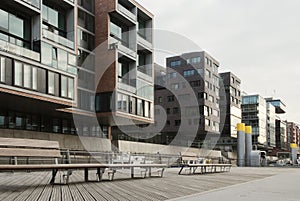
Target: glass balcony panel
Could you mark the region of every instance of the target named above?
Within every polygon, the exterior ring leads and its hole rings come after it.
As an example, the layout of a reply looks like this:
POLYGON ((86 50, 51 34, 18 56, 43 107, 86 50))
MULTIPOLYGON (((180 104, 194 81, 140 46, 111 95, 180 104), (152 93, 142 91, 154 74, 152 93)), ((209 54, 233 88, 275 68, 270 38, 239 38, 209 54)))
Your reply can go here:
POLYGON ((45 29, 43 29, 43 37, 44 37, 50 40, 60 44, 61 45, 62 45, 71 49, 74 49, 74 42, 69 40, 68 39, 58 35, 52 32, 45 29))
POLYGON ((24 2, 35 7, 40 9, 40 0, 21 0, 24 2))
POLYGON ((0 48, 3 52, 4 51, 17 55, 25 57, 33 60, 40 61, 40 54, 31 50, 15 45, 5 41, 0 40, 0 48))
POLYGON ((117 8, 119 12, 123 14, 129 18, 134 21, 137 21, 137 18, 135 14, 134 14, 126 8, 120 4, 118 4, 117 8))

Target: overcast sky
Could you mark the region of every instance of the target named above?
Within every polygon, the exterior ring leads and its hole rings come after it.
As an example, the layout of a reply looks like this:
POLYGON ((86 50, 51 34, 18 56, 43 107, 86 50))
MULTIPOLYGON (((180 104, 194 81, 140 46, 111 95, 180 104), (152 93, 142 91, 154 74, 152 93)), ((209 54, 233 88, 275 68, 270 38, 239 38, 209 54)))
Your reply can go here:
POLYGON ((231 71, 242 79, 242 90, 250 94, 259 94, 265 97, 271 97, 280 98, 287 106, 287 117, 289 121, 300 122, 300 109, 299 105, 300 91, 300 9, 300 1, 296 0, 198 0, 162 0, 158 1, 142 0, 136 0, 140 3, 155 15, 155 28, 162 29, 178 33, 190 39, 218 60, 221 65, 220 71, 231 71))

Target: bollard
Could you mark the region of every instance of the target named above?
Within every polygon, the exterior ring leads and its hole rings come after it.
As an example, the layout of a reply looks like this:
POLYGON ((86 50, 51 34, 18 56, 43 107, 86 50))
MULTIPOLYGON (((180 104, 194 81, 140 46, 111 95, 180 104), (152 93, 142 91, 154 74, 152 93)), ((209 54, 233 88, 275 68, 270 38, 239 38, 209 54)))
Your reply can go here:
POLYGON ((237 152, 237 165, 240 167, 244 167, 245 165, 245 125, 244 123, 240 123, 238 124, 237 125, 237 135, 238 139, 237 152))
POLYGON ((250 126, 246 126, 245 129, 245 152, 246 166, 251 166, 251 159, 252 143, 252 127, 250 126))
POLYGON ((295 164, 297 164, 297 154, 298 148, 297 144, 293 143, 290 144, 291 152, 291 158, 293 166, 295 164))

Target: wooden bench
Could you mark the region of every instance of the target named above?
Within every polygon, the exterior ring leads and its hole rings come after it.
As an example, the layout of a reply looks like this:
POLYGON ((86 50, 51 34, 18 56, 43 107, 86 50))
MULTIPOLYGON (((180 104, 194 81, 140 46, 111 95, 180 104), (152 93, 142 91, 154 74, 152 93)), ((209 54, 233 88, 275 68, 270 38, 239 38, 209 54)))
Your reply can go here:
POLYGON ((98 179, 100 182, 105 171, 105 170, 110 169, 126 168, 131 170, 131 178, 134 178, 134 172, 136 168, 140 168, 145 169, 146 172, 149 172, 149 177, 151 177, 151 168, 165 168, 167 164, 139 164, 135 163, 125 164, 110 164, 94 163, 70 164, 71 160, 67 160, 69 164, 58 164, 58 159, 63 159, 59 149, 59 142, 40 140, 25 139, 9 138, 0 138, 0 157, 7 157, 13 159, 13 163, 8 164, 0 164, 0 171, 18 171, 41 170, 52 170, 52 177, 50 183, 54 185, 57 172, 60 170, 67 171, 67 174, 62 175, 64 176, 65 183, 68 183, 73 170, 84 169, 84 177, 85 181, 89 181, 89 170, 93 169, 97 171, 98 179), (28 164, 30 158, 49 159, 53 159, 54 163, 50 164, 28 164), (25 158, 27 162, 24 164, 18 164, 18 158, 25 158))
POLYGON ((61 154, 59 148, 59 143, 54 141, 39 140, 31 139, 4 138, 0 138, 0 157, 7 158, 11 159, 10 160, 10 164, 18 165, 18 160, 22 159, 25 160, 28 165, 30 159, 32 158, 37 159, 45 159, 45 157, 48 161, 49 159, 56 164, 58 164, 58 159, 61 158, 61 154))
POLYGON ((206 163, 206 159, 197 157, 197 154, 193 153, 184 153, 179 155, 182 155, 180 156, 181 168, 178 174, 181 175, 183 170, 185 169, 186 170, 186 174, 194 174, 198 173, 202 174, 207 173, 213 173, 230 171, 232 165, 230 164, 220 164, 206 163), (196 172, 199 168, 200 170, 200 172, 196 172))

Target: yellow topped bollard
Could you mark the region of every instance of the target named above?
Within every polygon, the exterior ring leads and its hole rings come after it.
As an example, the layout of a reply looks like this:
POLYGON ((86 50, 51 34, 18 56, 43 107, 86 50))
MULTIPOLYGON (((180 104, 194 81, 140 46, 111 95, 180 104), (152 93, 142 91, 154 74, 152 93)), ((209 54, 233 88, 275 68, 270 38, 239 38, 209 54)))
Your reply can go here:
POLYGON ((245 129, 245 152, 246 166, 251 166, 251 159, 252 143, 252 126, 246 126, 245 129))
POLYGON ((237 125, 237 142, 238 140, 237 149, 237 165, 240 167, 244 167, 245 165, 245 125, 244 123, 240 123, 238 124, 237 125))

